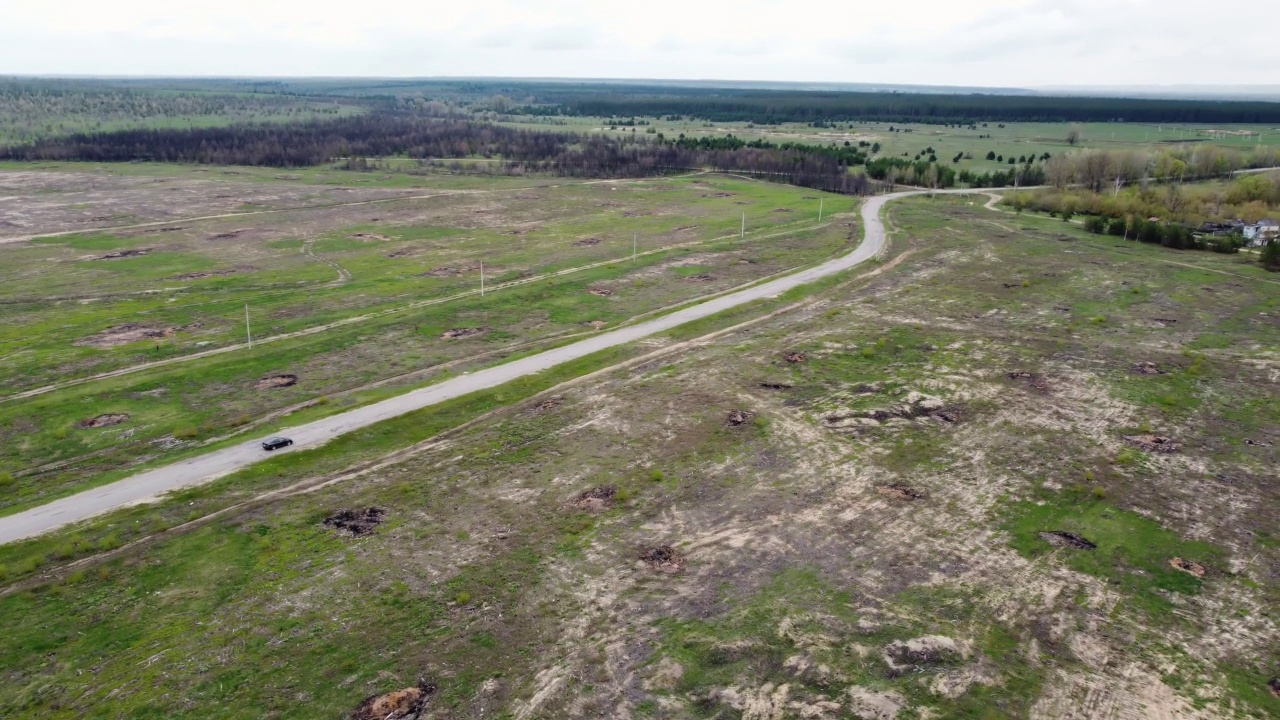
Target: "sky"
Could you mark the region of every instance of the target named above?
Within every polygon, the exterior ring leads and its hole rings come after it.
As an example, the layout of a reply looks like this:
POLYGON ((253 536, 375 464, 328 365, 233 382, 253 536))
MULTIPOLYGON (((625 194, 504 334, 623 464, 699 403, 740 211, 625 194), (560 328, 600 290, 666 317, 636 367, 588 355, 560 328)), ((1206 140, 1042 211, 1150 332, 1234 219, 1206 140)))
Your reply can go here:
POLYGON ((690 79, 883 83, 1000 87, 1262 84, 1280 83, 1279 1, 1269 0, 927 0, 865 2, 861 0, 644 0, 636 3, 601 0, 341 0, 0 0, 0 74, 199 76, 473 76, 690 79))

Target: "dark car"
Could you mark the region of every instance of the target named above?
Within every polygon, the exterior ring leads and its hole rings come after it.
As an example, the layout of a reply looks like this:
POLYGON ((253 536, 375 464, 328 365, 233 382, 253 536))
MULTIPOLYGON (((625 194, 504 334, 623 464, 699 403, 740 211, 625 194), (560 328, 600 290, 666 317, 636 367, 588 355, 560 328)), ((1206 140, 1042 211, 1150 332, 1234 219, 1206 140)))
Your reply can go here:
POLYGON ((265 451, 270 451, 292 445, 293 444, 293 440, 289 438, 276 436, 267 439, 262 442, 262 446, 265 451))

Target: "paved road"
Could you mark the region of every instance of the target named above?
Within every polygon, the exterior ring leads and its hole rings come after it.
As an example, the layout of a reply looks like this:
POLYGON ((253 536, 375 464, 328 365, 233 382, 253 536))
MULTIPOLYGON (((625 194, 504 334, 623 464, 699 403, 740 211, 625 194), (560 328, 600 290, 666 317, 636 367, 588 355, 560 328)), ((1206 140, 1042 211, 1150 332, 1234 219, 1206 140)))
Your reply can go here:
POLYGON ((284 430, 280 433, 296 441, 292 448, 269 454, 260 449, 261 437, 174 464, 147 471, 16 514, 0 518, 0 544, 39 535, 120 507, 147 501, 172 491, 202 484, 280 453, 317 447, 338 436, 413 411, 530 375, 611 347, 629 343, 755 300, 772 297, 791 289, 857 266, 874 256, 884 247, 886 238, 879 212, 888 201, 923 191, 909 191, 869 198, 863 205, 864 240, 854 251, 812 268, 697 304, 664 316, 416 390, 366 406, 284 430))

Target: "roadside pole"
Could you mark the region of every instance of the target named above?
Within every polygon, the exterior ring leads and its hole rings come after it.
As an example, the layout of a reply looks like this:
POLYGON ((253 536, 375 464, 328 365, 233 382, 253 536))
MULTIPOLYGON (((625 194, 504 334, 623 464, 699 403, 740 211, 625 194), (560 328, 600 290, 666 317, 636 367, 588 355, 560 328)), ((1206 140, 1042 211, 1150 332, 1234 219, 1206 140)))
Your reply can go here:
POLYGON ((740 239, 745 239, 745 210, 742 215, 740 234, 740 239))
POLYGON ((247 343, 248 349, 252 349, 252 339, 250 326, 249 311, 247 302, 244 307, 245 313, 245 319, 247 343))
POLYGON ((821 223, 823 216, 823 207, 824 199, 820 198, 820 204, 818 216, 818 222, 821 223))
POLYGON ((483 261, 480 261, 480 293, 482 297, 485 295, 484 272, 483 261))
POLYGON ((637 233, 633 233, 633 249, 632 260, 633 264, 636 261, 637 257, 638 231, 637 233))

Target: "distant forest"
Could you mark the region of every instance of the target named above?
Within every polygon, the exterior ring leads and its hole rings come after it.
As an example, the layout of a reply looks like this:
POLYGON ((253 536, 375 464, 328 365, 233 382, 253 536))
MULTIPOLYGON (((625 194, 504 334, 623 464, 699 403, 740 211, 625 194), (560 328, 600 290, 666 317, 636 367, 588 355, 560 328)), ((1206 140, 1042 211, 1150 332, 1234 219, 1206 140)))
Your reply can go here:
POLYGON ((716 122, 753 122, 758 124, 865 121, 910 123, 967 124, 978 122, 1066 122, 1269 123, 1280 122, 1280 103, 1262 102, 987 95, 951 95, 927 94, 661 88, 661 92, 581 87, 540 87, 534 95, 534 101, 519 111, 530 114, 618 117, 685 117, 716 122))
POLYGON ((0 149, 0 160, 69 160, 99 162, 144 161, 282 167, 300 167, 347 159, 358 168, 357 158, 399 156, 427 160, 460 159, 487 160, 491 163, 451 164, 454 171, 518 173, 539 172, 578 177, 639 177, 702 168, 743 173, 826 191, 859 194, 870 188, 866 175, 849 173, 851 165, 866 159, 862 155, 820 146, 780 145, 760 142, 711 145, 656 138, 626 138, 516 129, 478 122, 434 119, 401 113, 381 112, 335 120, 185 129, 140 129, 78 134, 0 149))

